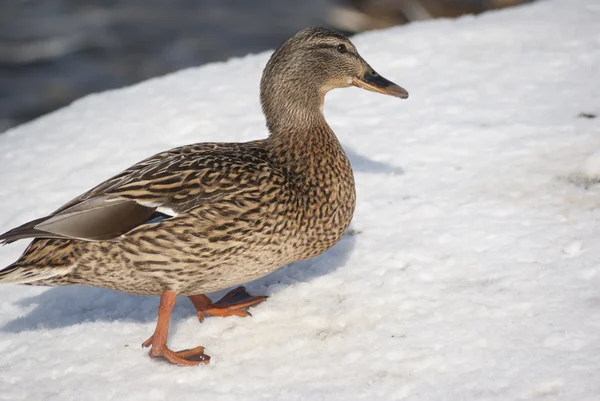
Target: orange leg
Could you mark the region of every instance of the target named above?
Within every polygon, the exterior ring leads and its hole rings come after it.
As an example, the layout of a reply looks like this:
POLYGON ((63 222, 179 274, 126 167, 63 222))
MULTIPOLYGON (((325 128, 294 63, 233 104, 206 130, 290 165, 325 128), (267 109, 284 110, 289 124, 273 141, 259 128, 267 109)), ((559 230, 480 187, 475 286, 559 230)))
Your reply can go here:
POLYGON ((188 297, 195 306, 199 320, 203 322, 206 314, 213 316, 219 316, 223 317, 230 316, 236 316, 245 317, 250 315, 247 309, 257 305, 266 300, 267 296, 259 296, 251 297, 246 291, 244 287, 239 287, 229 292, 218 301, 214 303, 205 295, 194 295, 188 297), (234 301, 239 298, 243 300, 234 301))
POLYGON ((158 311, 158 319, 156 328, 154 334, 142 344, 142 348, 152 346, 149 352, 150 357, 163 357, 172 363, 182 366, 195 366, 201 363, 209 363, 210 357, 204 353, 204 347, 200 346, 192 349, 175 352, 171 350, 167 347, 167 338, 171 312, 176 300, 176 293, 169 291, 164 291, 161 296, 158 311))

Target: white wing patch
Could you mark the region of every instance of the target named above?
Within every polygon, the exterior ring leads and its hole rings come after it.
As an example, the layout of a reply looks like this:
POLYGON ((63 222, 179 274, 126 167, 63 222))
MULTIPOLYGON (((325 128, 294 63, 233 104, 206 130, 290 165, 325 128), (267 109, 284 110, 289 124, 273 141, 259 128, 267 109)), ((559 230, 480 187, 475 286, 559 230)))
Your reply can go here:
POLYGON ((160 213, 173 217, 177 216, 179 213, 176 212, 171 208, 163 206, 159 206, 156 210, 160 213))

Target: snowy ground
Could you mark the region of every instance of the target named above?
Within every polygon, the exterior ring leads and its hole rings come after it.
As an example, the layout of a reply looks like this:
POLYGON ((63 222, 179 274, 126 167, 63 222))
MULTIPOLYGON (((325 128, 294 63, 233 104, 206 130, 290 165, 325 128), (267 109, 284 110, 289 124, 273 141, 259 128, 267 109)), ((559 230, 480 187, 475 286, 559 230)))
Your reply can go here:
MULTIPOLYGON (((253 318, 210 318, 200 326, 187 299, 181 299, 174 312, 170 343, 177 349, 204 344, 213 358, 210 366, 180 368, 149 359, 139 345, 154 329, 157 300, 86 287, 38 288, 5 285, 0 288, 0 399, 5 400, 420 400, 600 400, 600 184, 600 3, 596 0, 555 0, 473 18, 422 23, 355 37, 360 52, 380 73, 409 89, 408 102, 355 89, 337 90, 327 96, 326 116, 350 155, 356 173, 358 204, 351 232, 333 250, 314 260, 289 266, 249 286, 250 292, 270 294, 270 300, 253 310, 253 318)), ((0 136, 0 231, 47 213, 94 184, 142 158, 175 145, 210 140, 246 140, 266 135, 257 99, 259 77, 268 53, 185 71, 128 88, 89 97, 65 109, 0 136)), ((19 243, 0 249, 0 266, 11 263, 26 245, 19 243)))

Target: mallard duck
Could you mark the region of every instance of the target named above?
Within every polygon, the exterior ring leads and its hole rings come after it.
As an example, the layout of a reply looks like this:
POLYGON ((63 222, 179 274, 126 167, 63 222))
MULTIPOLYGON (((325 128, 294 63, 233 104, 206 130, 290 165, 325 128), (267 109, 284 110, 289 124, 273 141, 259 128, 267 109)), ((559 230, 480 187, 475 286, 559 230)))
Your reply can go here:
POLYGON ((202 347, 176 352, 167 347, 169 320, 177 295, 188 296, 196 308, 200 321, 206 316, 247 316, 247 309, 265 300, 263 296, 250 297, 241 286, 214 303, 204 294, 238 285, 261 277, 287 264, 319 255, 338 242, 350 224, 355 207, 355 187, 352 168, 339 142, 323 115, 324 95, 331 89, 353 86, 401 98, 408 98, 408 91, 378 75, 358 53, 354 45, 342 34, 323 28, 309 28, 299 32, 282 44, 273 54, 265 67, 260 84, 260 99, 269 133, 268 138, 242 143, 201 143, 175 148, 147 158, 72 200, 49 215, 29 222, 0 235, 0 242, 9 243, 23 239, 34 239, 17 262, 0 271, 0 282, 50 286, 83 284, 135 294, 160 296, 156 329, 143 346, 150 347, 149 356, 163 358, 177 365, 191 366, 210 361, 202 347))

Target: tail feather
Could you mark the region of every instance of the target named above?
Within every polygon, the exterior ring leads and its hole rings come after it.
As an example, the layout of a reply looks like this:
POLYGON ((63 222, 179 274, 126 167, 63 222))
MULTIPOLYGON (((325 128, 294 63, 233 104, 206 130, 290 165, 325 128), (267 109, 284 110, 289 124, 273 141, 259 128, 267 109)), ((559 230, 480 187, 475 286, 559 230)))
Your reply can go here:
POLYGON ((64 259, 64 242, 58 242, 54 240, 35 239, 27 248, 18 260, 8 266, 0 271, 0 284, 34 284, 35 282, 47 280, 57 276, 61 276, 70 272, 73 266, 68 264, 56 263, 64 259))
POLYGON ((62 275, 66 273, 65 269, 47 268, 29 268, 21 266, 16 263, 8 266, 4 269, 0 270, 0 284, 32 284, 36 282, 46 280, 56 276, 62 275))
POLYGON ((19 266, 13 264, 2 270, 0 270, 0 282, 5 283, 11 283, 10 278, 16 270, 18 270, 19 266))

